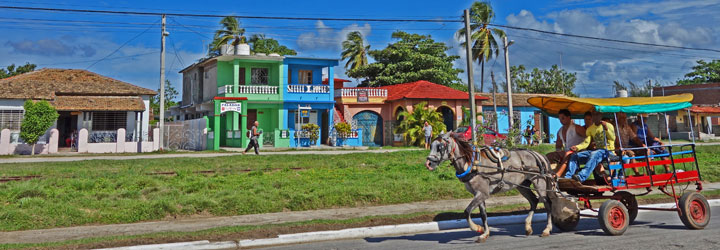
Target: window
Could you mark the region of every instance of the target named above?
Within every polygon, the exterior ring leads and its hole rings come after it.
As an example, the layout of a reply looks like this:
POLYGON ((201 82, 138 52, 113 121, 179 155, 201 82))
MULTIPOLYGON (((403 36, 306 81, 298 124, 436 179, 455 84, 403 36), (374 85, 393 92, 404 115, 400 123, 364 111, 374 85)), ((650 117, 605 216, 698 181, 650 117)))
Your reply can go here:
POLYGON ((5 129, 16 130, 20 130, 20 126, 22 122, 24 111, 22 110, 0 110, 0 130, 5 129))
POLYGON ((252 68, 251 71, 251 84, 256 85, 268 85, 268 68, 252 68))
POLYGON ((127 112, 122 111, 118 112, 107 111, 109 112, 93 112, 92 117, 92 129, 98 131, 114 131, 120 128, 125 128, 127 120, 127 112))
POLYGON ((299 83, 302 84, 312 84, 312 71, 310 70, 299 70, 299 83))
POLYGON ((246 72, 245 68, 239 68, 238 77, 239 86, 240 85, 246 85, 246 79, 245 81, 246 72))

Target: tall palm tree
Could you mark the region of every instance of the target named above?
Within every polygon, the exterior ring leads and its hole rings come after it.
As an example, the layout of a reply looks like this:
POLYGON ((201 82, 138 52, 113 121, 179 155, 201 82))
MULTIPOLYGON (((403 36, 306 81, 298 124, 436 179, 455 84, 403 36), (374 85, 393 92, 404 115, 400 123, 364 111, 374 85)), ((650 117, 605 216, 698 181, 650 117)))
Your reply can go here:
POLYGON ((413 106, 413 112, 403 111, 397 114, 397 117, 403 117, 403 119, 395 130, 395 133, 403 134, 406 141, 413 145, 424 146, 425 142, 423 139, 424 137, 424 132, 423 128, 426 121, 433 127, 433 137, 441 133, 441 131, 446 131, 446 125, 442 122, 444 121, 441 113, 434 109, 427 107, 427 102, 421 102, 413 106))
POLYGON ((234 17, 229 16, 224 18, 219 22, 223 28, 216 31, 213 39, 211 51, 220 51, 220 46, 232 41, 232 45, 234 46, 234 54, 238 54, 238 45, 246 42, 244 37, 245 29, 240 27, 239 21, 234 17))
POLYGON ((345 67, 348 70, 352 70, 368 64, 367 55, 370 48, 370 45, 365 46, 362 35, 359 31, 354 31, 347 34, 347 38, 342 43, 343 50, 341 54, 343 60, 347 60, 345 67))
MULTIPOLYGON (((489 2, 474 2, 470 9, 470 26, 471 34, 470 41, 472 44, 472 57, 473 61, 478 61, 481 65, 481 85, 480 92, 482 92, 484 87, 484 62, 488 61, 492 58, 498 56, 500 48, 495 38, 503 39, 506 35, 504 31, 500 29, 487 27, 492 21, 495 14, 489 2)), ((465 39, 465 28, 462 28, 457 31, 456 36, 460 39, 465 39)), ((466 47, 466 42, 461 43, 463 47, 466 47)))

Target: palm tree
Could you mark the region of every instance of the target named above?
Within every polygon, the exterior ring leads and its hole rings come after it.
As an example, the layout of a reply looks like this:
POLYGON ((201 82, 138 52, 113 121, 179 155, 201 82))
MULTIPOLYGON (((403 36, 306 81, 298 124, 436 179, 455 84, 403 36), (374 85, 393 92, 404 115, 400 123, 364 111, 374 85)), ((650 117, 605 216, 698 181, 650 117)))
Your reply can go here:
POLYGON ((240 27, 239 21, 234 17, 229 16, 222 19, 219 23, 222 25, 223 29, 216 30, 212 44, 211 51, 220 51, 220 46, 226 44, 231 41, 234 48, 234 54, 237 55, 238 51, 238 45, 246 42, 244 37, 245 29, 240 27))
POLYGON ((368 64, 367 55, 370 48, 370 45, 365 46, 362 35, 359 31, 354 31, 347 34, 347 39, 342 42, 343 51, 341 52, 342 60, 347 60, 345 67, 348 70, 353 70, 368 64))
POLYGON ((396 129, 394 133, 403 134, 406 141, 413 145, 424 146, 425 143, 424 138, 424 132, 423 130, 425 120, 433 127, 433 135, 437 135, 441 133, 441 131, 446 131, 446 127, 443 122, 443 118, 441 113, 433 109, 426 107, 427 102, 421 102, 413 106, 413 112, 403 111, 398 113, 396 117, 404 117, 404 118, 396 129))
MULTIPOLYGON (((494 17, 494 12, 489 2, 474 2, 469 11, 471 36, 470 40, 472 44, 472 57, 473 61, 477 60, 481 65, 481 85, 480 92, 482 92, 484 87, 484 62, 488 61, 492 58, 498 56, 500 48, 496 40, 496 35, 501 39, 505 37, 506 35, 504 31, 500 29, 488 27, 494 17)), ((463 39, 465 38, 465 28, 462 28, 457 31, 456 36, 463 39)), ((463 47, 466 47, 466 42, 461 43, 463 47)))

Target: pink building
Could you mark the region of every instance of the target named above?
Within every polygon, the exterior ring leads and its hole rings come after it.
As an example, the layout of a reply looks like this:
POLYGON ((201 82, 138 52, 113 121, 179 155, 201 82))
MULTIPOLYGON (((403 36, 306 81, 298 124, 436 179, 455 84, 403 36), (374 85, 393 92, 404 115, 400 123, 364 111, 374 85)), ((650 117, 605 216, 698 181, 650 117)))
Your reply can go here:
MULTIPOLYGON (((414 82, 380 87, 356 88, 340 88, 340 85, 336 84, 335 98, 337 113, 345 121, 352 122, 359 128, 363 129, 363 145, 371 146, 390 145, 395 141, 392 130, 397 123, 397 115, 401 112, 406 110, 412 112, 413 105, 423 102, 428 102, 428 107, 433 108, 442 113, 446 127, 450 130, 454 130, 463 118, 462 107, 469 107, 469 97, 468 93, 445 86, 426 81, 418 81, 414 82)), ((478 95, 476 99, 477 111, 481 110, 481 102, 489 99, 478 95)))

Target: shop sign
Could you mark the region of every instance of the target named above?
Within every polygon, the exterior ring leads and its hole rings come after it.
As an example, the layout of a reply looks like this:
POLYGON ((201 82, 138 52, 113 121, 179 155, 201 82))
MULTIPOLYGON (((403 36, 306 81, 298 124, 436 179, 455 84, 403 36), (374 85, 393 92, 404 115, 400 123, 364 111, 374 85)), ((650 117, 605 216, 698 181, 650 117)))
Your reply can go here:
POLYGON ((221 114, 225 112, 231 111, 239 113, 242 113, 242 110, 241 103, 231 102, 224 102, 220 104, 220 112, 221 114))
POLYGON ((369 101, 368 96, 368 91, 366 90, 358 90, 357 93, 357 102, 367 102, 369 101))

